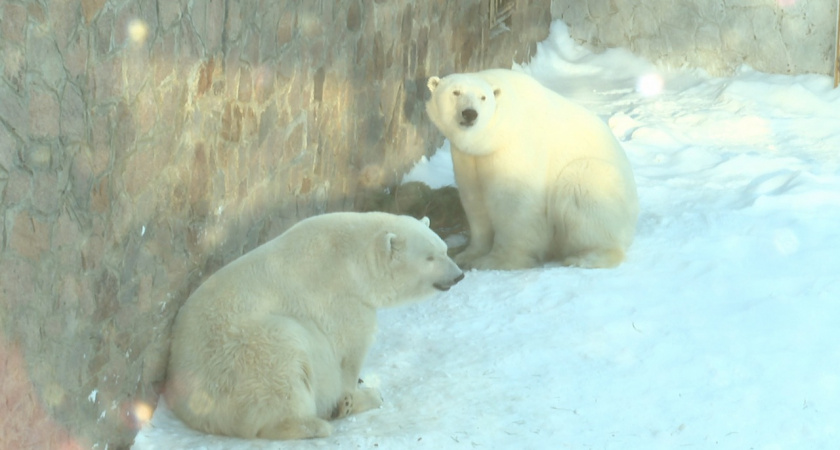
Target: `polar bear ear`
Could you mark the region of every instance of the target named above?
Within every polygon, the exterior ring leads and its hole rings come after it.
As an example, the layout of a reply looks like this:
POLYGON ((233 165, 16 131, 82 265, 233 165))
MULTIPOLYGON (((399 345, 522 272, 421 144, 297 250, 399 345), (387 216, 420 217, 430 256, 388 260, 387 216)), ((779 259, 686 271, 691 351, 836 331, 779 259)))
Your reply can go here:
POLYGON ((428 79, 427 86, 430 92, 434 92, 439 85, 440 81, 440 78, 436 76, 433 76, 428 79))
POLYGON ((422 223, 427 227, 430 227, 430 220, 428 217, 424 216, 420 221, 422 223))
POLYGON ((394 253, 400 251, 404 249, 406 244, 405 239, 398 236, 394 233, 390 232, 386 232, 384 236, 384 253, 389 256, 393 258, 394 253))

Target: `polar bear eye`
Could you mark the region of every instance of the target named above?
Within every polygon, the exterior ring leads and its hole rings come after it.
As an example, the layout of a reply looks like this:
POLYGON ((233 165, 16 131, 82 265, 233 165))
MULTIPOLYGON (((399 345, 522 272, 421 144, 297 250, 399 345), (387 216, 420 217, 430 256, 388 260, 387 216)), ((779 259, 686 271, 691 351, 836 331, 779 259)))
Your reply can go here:
POLYGON ((426 260, 429 261, 434 261, 434 256, 431 256, 431 255, 427 257, 426 260))
POLYGON ((486 100, 486 96, 482 95, 481 98, 482 101, 485 101, 486 100))
POLYGON ((460 90, 454 90, 453 93, 454 96, 459 96, 461 94, 460 90))

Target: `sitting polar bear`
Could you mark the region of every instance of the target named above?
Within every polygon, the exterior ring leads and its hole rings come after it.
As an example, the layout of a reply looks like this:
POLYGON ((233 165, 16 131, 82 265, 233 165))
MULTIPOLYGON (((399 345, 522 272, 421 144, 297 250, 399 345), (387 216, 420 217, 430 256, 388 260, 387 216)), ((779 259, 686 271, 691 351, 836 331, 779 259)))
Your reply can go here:
POLYGON ((454 258, 462 268, 494 269, 515 269, 535 267, 548 260, 555 260, 565 265, 588 267, 613 267, 620 263, 633 239, 639 210, 635 183, 629 161, 608 126, 595 115, 541 85, 528 75, 510 70, 494 69, 475 73, 453 74, 443 78, 431 77, 427 84, 432 94, 427 104, 427 112, 431 120, 450 141, 456 182, 470 229, 470 240, 466 250, 454 258))
POLYGON ((428 226, 428 221, 381 213, 333 213, 303 220, 275 239, 240 257, 209 277, 184 303, 174 323, 165 398, 173 412, 188 425, 203 432, 247 438, 286 439, 321 437, 331 434, 331 426, 325 419, 336 418, 378 407, 382 400, 377 390, 359 387, 359 372, 375 332, 377 308, 402 304, 449 288, 462 279, 464 274, 447 255, 447 246, 428 226))

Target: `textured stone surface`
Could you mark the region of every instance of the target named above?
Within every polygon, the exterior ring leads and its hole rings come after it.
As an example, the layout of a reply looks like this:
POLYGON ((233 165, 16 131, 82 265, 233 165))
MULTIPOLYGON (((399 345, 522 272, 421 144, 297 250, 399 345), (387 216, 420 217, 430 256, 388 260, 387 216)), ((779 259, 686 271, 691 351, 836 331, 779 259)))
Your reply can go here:
MULTIPOLYGON (((7 0, 0 3, 0 317, 0 401, 6 408, 0 420, 0 448, 125 448, 158 400, 160 382, 164 379, 170 325, 182 301, 210 273, 303 218, 327 211, 362 209, 396 183, 415 160, 437 147, 442 139, 424 115, 427 76, 524 62, 549 31, 549 0, 424 2, 364 0, 304 0, 280 2, 240 0, 97 0, 67 1, 7 0), (492 20, 507 3, 515 6, 512 15, 492 20)), ((420 202, 424 213, 437 206, 420 202)))
POLYGON ((652 61, 672 67, 700 67, 716 75, 730 74, 743 63, 760 71, 774 73, 808 73, 831 74, 834 60, 834 45, 838 2, 834 0, 664 0, 626 2, 611 0, 552 0, 552 16, 568 23, 572 37, 597 50, 613 47, 623 47, 652 61))

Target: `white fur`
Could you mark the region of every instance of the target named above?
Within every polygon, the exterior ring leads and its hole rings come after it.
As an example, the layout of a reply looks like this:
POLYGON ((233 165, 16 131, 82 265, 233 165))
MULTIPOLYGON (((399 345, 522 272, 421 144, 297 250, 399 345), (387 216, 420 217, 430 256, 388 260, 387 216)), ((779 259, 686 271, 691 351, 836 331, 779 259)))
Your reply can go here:
POLYGON ((173 411, 190 426, 204 432, 248 438, 285 439, 320 437, 330 434, 332 428, 326 420, 378 407, 382 400, 377 390, 359 387, 359 373, 376 329, 376 309, 418 300, 440 290, 445 290, 462 278, 464 274, 446 254, 446 244, 428 228, 428 220, 419 221, 409 217, 378 213, 333 213, 306 219, 272 240, 237 259, 208 278, 184 303, 174 324, 165 398, 173 411))
POLYGON ((429 118, 450 141, 456 181, 471 231, 469 246, 454 259, 464 268, 495 269, 513 269, 535 267, 549 260, 582 267, 612 267, 620 263, 633 239, 638 215, 638 202, 632 170, 624 152, 607 125, 592 113, 544 87, 528 75, 508 70, 494 69, 475 73, 455 74, 442 78, 430 77, 428 86, 432 94, 427 106, 429 118), (470 109, 476 113, 475 121, 469 124, 470 109))

